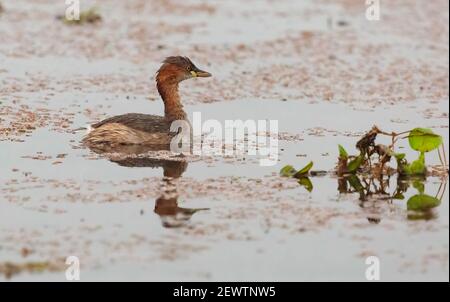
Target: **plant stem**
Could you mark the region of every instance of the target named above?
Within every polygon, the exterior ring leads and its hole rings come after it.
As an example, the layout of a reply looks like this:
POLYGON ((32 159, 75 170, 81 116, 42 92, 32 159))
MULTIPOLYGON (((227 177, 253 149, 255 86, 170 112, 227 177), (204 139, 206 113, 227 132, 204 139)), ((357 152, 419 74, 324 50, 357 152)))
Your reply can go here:
POLYGON ((444 161, 444 165, 446 169, 448 166, 448 165, 445 152, 445 147, 443 142, 441 146, 441 147, 443 155, 444 161))

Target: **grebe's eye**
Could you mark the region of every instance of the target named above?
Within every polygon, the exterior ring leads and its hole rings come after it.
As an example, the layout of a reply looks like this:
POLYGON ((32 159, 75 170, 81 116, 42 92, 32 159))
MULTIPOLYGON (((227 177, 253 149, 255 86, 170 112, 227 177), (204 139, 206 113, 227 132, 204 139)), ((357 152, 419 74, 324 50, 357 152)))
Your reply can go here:
POLYGON ((187 70, 191 75, 193 77, 197 77, 197 73, 196 72, 190 65, 188 68, 187 66, 187 70))

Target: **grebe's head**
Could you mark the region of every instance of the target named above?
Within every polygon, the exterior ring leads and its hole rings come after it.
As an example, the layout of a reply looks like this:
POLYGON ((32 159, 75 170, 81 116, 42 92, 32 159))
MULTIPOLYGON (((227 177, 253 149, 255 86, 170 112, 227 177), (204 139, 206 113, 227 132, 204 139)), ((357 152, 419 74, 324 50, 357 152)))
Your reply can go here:
POLYGON ((158 71, 156 79, 158 83, 166 82, 177 83, 190 78, 201 77, 210 77, 211 74, 196 67, 192 61, 189 58, 180 56, 172 56, 166 58, 163 62, 163 64, 158 71))

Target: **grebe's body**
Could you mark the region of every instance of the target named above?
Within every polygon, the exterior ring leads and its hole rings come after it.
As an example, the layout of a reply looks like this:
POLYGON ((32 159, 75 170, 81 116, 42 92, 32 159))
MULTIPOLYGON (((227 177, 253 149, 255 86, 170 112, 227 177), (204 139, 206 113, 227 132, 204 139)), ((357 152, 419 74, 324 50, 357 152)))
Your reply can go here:
POLYGON ((132 113, 111 117, 95 124, 91 125, 91 130, 82 141, 89 146, 98 145, 168 145, 177 133, 169 131, 173 121, 180 120, 187 120, 187 116, 182 106, 178 92, 178 86, 181 81, 195 77, 210 77, 210 74, 197 68, 187 57, 167 57, 158 71, 156 77, 157 87, 165 106, 165 116, 159 116, 136 113, 132 113))
POLYGON ((170 144, 170 141, 176 133, 170 132, 170 128, 171 122, 160 116, 134 113, 127 114, 116 116, 106 119, 98 123, 91 125, 91 131, 83 141, 90 144, 122 144, 163 145, 170 144))

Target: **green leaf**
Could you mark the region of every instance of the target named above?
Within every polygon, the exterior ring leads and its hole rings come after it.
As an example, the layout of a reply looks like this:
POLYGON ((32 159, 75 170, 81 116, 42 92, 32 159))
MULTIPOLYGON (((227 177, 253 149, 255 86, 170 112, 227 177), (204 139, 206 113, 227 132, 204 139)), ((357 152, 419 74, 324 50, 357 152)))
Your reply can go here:
POLYGON ((391 198, 399 200, 404 200, 405 198, 405 196, 401 193, 397 193, 391 198))
POLYGON ((407 162, 405 159, 406 154, 402 153, 394 153, 395 158, 396 158, 398 168, 397 166, 397 169, 399 174, 402 175, 406 175, 404 176, 410 175, 409 167, 407 162))
POLYGON ((394 155, 397 160, 398 161, 399 161, 403 160, 406 156, 406 154, 404 153, 394 153, 394 155))
POLYGON ((404 159, 404 154, 397 154, 395 155, 397 160, 398 167, 398 171, 400 175, 407 176, 422 175, 420 176, 426 175, 427 171, 425 163, 425 155, 424 153, 420 153, 419 158, 410 164, 404 159))
POLYGON ((425 157, 424 153, 420 153, 419 158, 411 163, 409 166, 408 173, 410 173, 410 175, 425 175, 427 171, 425 163, 425 157))
POLYGON ((311 181, 308 177, 303 177, 299 179, 298 183, 304 187, 305 187, 305 189, 309 192, 311 192, 313 189, 313 185, 311 181))
POLYGON ((417 180, 413 182, 413 187, 421 194, 423 194, 425 190, 425 187, 423 182, 417 180))
POLYGON ((296 178, 300 178, 305 175, 308 174, 308 173, 313 166, 313 162, 312 161, 309 163, 303 168, 296 173, 295 173, 294 177, 296 178))
POLYGON ((361 153, 360 155, 351 161, 349 163, 347 167, 349 172, 352 173, 356 172, 359 167, 361 166, 364 161, 364 157, 361 153))
POLYGON ((285 177, 290 177, 294 176, 297 172, 291 165, 287 165, 281 169, 280 172, 280 176, 285 177))
POLYGON ((443 140, 441 136, 434 133, 431 129, 423 128, 414 128, 410 133, 408 137, 411 148, 417 151, 422 152, 428 152, 438 148, 442 144, 443 140))
POLYGON ((339 157, 343 159, 348 159, 348 154, 344 147, 343 146, 339 144, 338 146, 339 150, 339 157))
POLYGON ((441 201, 438 199, 434 197, 424 194, 413 195, 408 201, 407 204, 407 209, 413 211, 425 211, 436 207, 440 205, 441 201))
POLYGON ((364 190, 364 188, 359 179, 356 175, 352 175, 347 178, 347 179, 352 188, 358 192, 363 192, 364 190))

